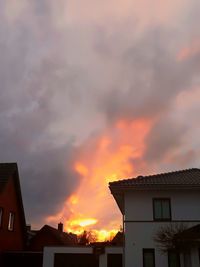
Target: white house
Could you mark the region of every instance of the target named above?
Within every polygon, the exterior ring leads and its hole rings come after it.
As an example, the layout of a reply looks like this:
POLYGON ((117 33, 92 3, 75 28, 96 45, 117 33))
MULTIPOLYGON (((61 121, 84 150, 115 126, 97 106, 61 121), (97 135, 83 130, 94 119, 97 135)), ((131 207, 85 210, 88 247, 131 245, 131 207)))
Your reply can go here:
POLYGON ((179 171, 159 174, 148 176, 139 176, 135 178, 113 182, 109 184, 110 189, 123 215, 123 222, 125 233, 125 240, 124 257, 125 267, 200 267, 200 233, 196 234, 196 239, 191 248, 185 252, 178 254, 172 250, 164 254, 160 252, 157 243, 153 240, 161 227, 165 227, 170 225, 177 226, 181 224, 188 228, 194 229, 200 229, 200 227, 192 228, 190 227, 200 224, 200 169, 189 169, 179 171))
POLYGON ((64 246, 62 247, 45 247, 44 250, 43 263, 43 267, 65 267, 63 266, 72 267, 117 267, 122 266, 121 260, 121 256, 123 252, 123 248, 115 246, 108 246, 100 248, 100 247, 85 246, 83 247, 79 246, 69 247, 64 246))

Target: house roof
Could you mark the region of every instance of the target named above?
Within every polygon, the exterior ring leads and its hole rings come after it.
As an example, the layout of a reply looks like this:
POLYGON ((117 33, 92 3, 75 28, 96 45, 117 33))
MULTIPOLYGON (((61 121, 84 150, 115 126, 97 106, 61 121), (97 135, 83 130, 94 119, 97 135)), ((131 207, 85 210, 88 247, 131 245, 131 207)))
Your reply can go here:
MULTIPOLYGON (((67 233, 64 232, 52 227, 48 225, 44 225, 34 236, 30 241, 30 246, 37 244, 38 237, 41 236, 48 236, 52 238, 54 241, 56 246, 57 245, 61 245, 59 246, 66 245, 76 245, 77 243, 77 237, 75 234, 67 233)), ((47 242, 45 238, 43 238, 44 243, 43 246, 48 245, 48 240, 47 242)))
POLYGON ((123 232, 118 231, 116 235, 114 237, 111 242, 112 245, 123 245, 124 241, 124 236, 123 232))
POLYGON ((180 187, 189 186, 195 186, 200 187, 200 169, 196 168, 191 168, 193 169, 189 169, 176 171, 145 176, 139 176, 134 178, 122 180, 117 181, 109 183, 110 188, 121 187, 141 187, 162 186, 176 186, 180 187))
POLYGON ((61 245, 74 245, 78 242, 75 241, 77 241, 76 236, 68 233, 66 233, 50 226, 49 225, 45 225, 41 230, 41 231, 45 231, 49 233, 49 234, 53 236, 59 241, 61 245))
POLYGON ((114 197, 120 210, 124 215, 124 192, 129 191, 135 191, 139 190, 143 191, 150 190, 179 190, 183 189, 190 190, 200 190, 200 169, 192 168, 193 169, 188 169, 170 172, 151 175, 145 176, 136 176, 138 177, 112 182, 110 182, 109 185, 110 190, 114 197))
POLYGON ((3 191, 4 187, 8 181, 11 176, 17 171, 17 163, 0 163, 0 192, 3 191))

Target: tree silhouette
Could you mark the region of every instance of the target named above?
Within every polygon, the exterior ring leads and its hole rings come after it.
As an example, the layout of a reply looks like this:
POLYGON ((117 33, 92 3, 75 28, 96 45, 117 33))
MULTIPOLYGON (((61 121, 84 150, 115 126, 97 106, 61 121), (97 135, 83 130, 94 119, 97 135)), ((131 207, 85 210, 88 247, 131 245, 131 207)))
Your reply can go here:
POLYGON ((163 226, 161 226, 159 230, 156 233, 154 237, 154 241, 156 242, 157 246, 163 253, 167 253, 170 250, 175 250, 178 252, 182 251, 189 245, 184 242, 181 241, 178 237, 180 234, 188 228, 185 224, 181 223, 182 224, 170 224, 163 226))
POLYGON ((93 242, 97 241, 97 237, 95 233, 92 231, 88 231, 84 230, 84 232, 79 236, 78 241, 79 245, 87 245, 91 243, 92 242, 93 242))

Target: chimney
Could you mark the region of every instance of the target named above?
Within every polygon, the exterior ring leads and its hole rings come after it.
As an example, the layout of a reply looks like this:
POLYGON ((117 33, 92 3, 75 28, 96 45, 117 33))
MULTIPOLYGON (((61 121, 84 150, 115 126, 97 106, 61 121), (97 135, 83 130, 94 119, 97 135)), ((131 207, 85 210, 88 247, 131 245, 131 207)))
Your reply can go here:
POLYGON ((62 232, 63 232, 63 223, 60 222, 58 225, 58 230, 62 232))

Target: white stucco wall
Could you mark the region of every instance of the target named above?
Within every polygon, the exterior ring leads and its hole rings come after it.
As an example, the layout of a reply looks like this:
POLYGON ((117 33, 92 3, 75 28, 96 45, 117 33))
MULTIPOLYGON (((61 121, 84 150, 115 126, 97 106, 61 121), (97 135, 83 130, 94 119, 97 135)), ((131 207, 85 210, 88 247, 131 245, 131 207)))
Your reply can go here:
POLYGON ((168 191, 145 191, 127 192, 125 195, 125 217, 126 221, 131 220, 144 221, 153 220, 152 203, 153 198, 171 198, 171 204, 172 220, 200 220, 200 191, 193 191, 189 192, 185 191, 172 191, 166 190, 168 191))
POLYGON ((108 254, 123 254, 123 248, 121 247, 105 247, 105 253, 100 255, 99 260, 99 267, 107 267, 107 258, 108 254))
POLYGON ((55 253, 66 253, 82 254, 80 253, 87 254, 92 254, 93 252, 93 248, 91 247, 46 247, 44 248, 43 263, 43 267, 54 267, 54 257, 55 253))
POLYGON ((171 203, 172 223, 178 223, 183 220, 185 224, 189 227, 200 223, 200 192, 195 191, 193 192, 181 192, 179 191, 173 192, 167 191, 154 191, 144 192, 140 191, 136 192, 128 192, 125 196, 125 267, 143 267, 143 256, 142 254, 143 248, 155 248, 155 263, 157 267, 168 267, 168 260, 167 255, 162 255, 156 246, 153 240, 153 237, 159 228, 163 225, 169 224, 169 222, 153 222, 153 211, 152 198, 171 198, 171 203))
MULTIPOLYGON (((86 254, 92 254, 93 252, 93 248, 91 247, 45 247, 44 250, 43 263, 43 267, 53 267, 54 265, 54 257, 55 253, 62 253, 66 254, 68 253, 81 254, 79 253, 86 254)), ((99 267, 107 267, 107 258, 108 254, 123 254, 123 248, 121 247, 105 247, 105 252, 99 256, 99 267)), ((66 265, 67 267, 67 262, 66 265)))

